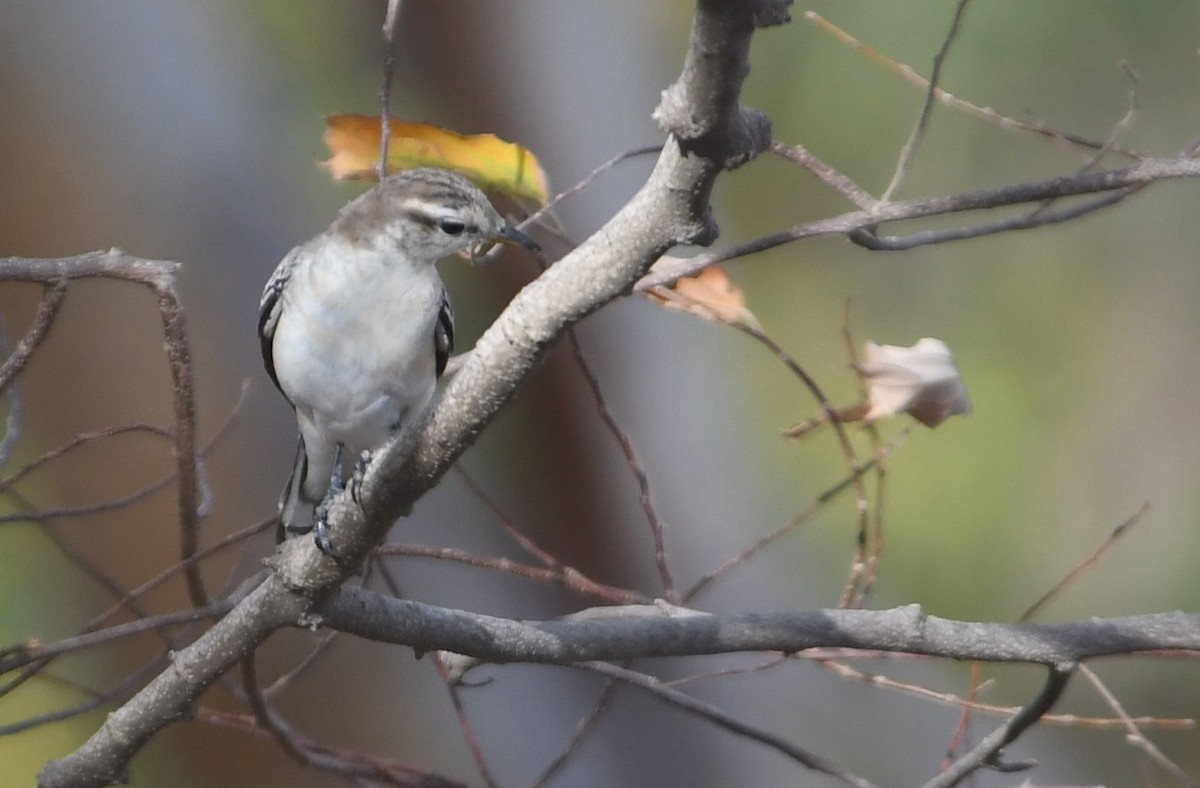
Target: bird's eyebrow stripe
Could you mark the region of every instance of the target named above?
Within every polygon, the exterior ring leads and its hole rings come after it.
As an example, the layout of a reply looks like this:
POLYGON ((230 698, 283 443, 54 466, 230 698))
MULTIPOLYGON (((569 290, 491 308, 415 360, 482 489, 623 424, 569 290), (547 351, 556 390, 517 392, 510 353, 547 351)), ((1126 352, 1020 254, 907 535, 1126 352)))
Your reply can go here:
POLYGON ((459 216, 452 210, 444 210, 449 206, 441 205, 432 205, 425 199, 412 199, 404 202, 401 206, 401 211, 409 218, 427 227, 437 227, 448 218, 463 223, 465 228, 472 231, 475 229, 475 225, 459 216), (436 211, 430 208, 439 208, 444 209, 436 211))

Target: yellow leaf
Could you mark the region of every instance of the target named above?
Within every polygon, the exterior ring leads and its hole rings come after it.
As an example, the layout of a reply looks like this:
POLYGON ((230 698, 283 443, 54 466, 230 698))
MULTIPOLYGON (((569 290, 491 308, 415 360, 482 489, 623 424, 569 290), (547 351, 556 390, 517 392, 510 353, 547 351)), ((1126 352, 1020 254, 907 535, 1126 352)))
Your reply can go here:
POLYGON ((758 321, 746 307, 743 292, 732 283, 725 269, 715 265, 702 270, 697 276, 680 278, 670 287, 655 287, 647 293, 665 307, 685 310, 711 321, 742 325, 759 330, 758 321))
MULTIPOLYGON (((501 139, 492 134, 464 135, 424 123, 412 123, 392 118, 388 152, 388 173, 425 165, 457 170, 486 191, 499 192, 545 204, 548 199, 547 179, 534 154, 525 148, 501 139)), ((327 117, 324 139, 332 154, 323 164, 336 179, 376 179, 380 144, 380 122, 377 116, 347 114, 327 117)))

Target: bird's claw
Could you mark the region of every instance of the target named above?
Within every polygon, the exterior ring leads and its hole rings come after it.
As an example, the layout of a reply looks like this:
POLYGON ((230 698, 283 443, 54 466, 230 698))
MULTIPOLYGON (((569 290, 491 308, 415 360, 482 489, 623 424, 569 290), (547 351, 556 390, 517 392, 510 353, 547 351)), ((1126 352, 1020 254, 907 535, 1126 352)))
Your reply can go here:
POLYGON ((331 496, 327 496, 316 509, 313 531, 314 543, 321 552, 337 562, 339 561, 331 541, 328 527, 329 503, 331 496))
POLYGON ((369 451, 363 451, 360 455, 356 463, 351 475, 348 487, 351 498, 356 505, 361 504, 361 493, 367 468, 372 458, 372 453, 369 451))

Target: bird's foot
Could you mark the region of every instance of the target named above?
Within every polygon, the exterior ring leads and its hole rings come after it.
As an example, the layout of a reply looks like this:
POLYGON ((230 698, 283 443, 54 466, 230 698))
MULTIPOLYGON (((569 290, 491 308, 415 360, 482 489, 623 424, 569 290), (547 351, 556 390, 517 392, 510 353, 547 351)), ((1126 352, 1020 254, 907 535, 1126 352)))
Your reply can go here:
POLYGON ((329 488, 321 503, 316 507, 313 530, 315 544, 320 551, 331 558, 336 562, 340 562, 331 542, 328 524, 328 518, 332 505, 332 501, 345 490, 345 484, 343 480, 343 445, 339 442, 335 448, 330 477, 329 488))
POLYGON ((340 561, 333 547, 330 537, 328 525, 328 517, 330 509, 330 501, 334 494, 331 489, 331 494, 327 496, 316 509, 313 530, 314 545, 323 553, 331 558, 336 562, 340 561))
POLYGON ((351 475, 348 487, 351 498, 357 506, 361 504, 361 493, 367 468, 372 458, 372 452, 364 450, 360 455, 356 463, 351 475))
POLYGON ((330 477, 329 487, 326 499, 331 496, 335 496, 345 490, 345 484, 343 478, 343 460, 342 462, 344 448, 342 444, 338 443, 335 448, 330 477))

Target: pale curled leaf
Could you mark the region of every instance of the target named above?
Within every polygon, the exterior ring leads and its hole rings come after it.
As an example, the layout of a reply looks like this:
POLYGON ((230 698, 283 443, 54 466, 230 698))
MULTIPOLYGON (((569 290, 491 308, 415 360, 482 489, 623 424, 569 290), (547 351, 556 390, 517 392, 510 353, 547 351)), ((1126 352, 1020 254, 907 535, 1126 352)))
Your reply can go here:
POLYGON ((949 348, 940 339, 924 338, 911 347, 880 345, 870 341, 864 345, 865 360, 854 366, 866 382, 870 407, 863 420, 868 422, 899 413, 907 413, 926 426, 935 427, 953 415, 969 415, 972 408, 965 386, 949 348))
POLYGON ((745 305, 744 295, 741 289, 732 283, 726 271, 719 266, 710 266, 693 277, 680 278, 671 287, 656 287, 647 292, 650 297, 665 307, 683 310, 710 321, 745 326, 760 331, 761 327, 753 314, 745 305))

